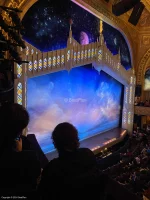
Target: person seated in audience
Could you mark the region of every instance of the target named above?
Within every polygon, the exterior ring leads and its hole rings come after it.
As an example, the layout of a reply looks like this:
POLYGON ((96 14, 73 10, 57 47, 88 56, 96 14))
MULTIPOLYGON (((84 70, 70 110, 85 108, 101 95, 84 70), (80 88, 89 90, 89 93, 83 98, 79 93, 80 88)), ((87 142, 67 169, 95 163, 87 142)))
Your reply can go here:
POLYGON ((29 117, 28 113, 22 105, 16 104, 11 104, 7 103, 0 107, 0 134, 1 132, 0 139, 0 161, 1 159, 0 168, 0 191, 6 191, 12 194, 18 194, 18 192, 27 192, 31 192, 36 189, 37 184, 37 180, 41 173, 41 169, 40 164, 38 160, 34 151, 23 151, 22 148, 22 138, 21 138, 23 131, 27 126, 29 122, 29 117))
POLYGON ((137 136, 137 132, 135 131, 133 131, 132 137, 135 138, 137 136))
POLYGON ((135 157, 136 164, 139 165, 140 165, 140 159, 137 155, 137 157, 135 157))
POLYGON ((143 133, 140 131, 139 130, 138 137, 142 138, 143 137, 143 133))
MULTIPOLYGON (((147 152, 148 148, 149 150, 150 139, 149 135, 146 135, 145 132, 141 131, 140 132, 142 133, 137 137, 141 137, 142 139, 135 143, 136 147, 136 151, 133 149, 135 149, 135 145, 128 147, 127 151, 128 153, 128 148, 130 152, 131 151, 133 156, 129 157, 126 156, 127 152, 125 155, 126 157, 123 162, 118 164, 118 168, 111 170, 114 168, 113 166, 109 167, 109 171, 106 172, 105 170, 103 171, 110 175, 112 179, 113 179, 120 183, 119 184, 123 185, 128 189, 139 196, 142 195, 145 188, 149 188, 150 182, 149 183, 150 175, 150 157, 147 152), (146 140, 147 138, 147 143, 144 142, 145 138, 146 140), (142 138, 141 135, 142 134, 143 134, 142 138), (112 172, 112 173, 109 172, 113 171, 112 172)), ((134 138, 131 138, 131 145, 134 140, 135 142, 134 138)), ((124 156, 124 154, 122 153, 121 153, 119 154, 124 156)))
POLYGON ((142 149, 144 150, 141 151, 141 155, 142 153, 143 155, 147 154, 147 148, 146 147, 142 149))
POLYGON ((150 148, 148 148, 147 151, 148 155, 150 155, 150 148))
POLYGON ((41 180, 38 191, 42 199, 76 199, 80 196, 79 198, 87 196, 92 198, 96 195, 100 196, 103 195, 105 185, 104 180, 101 175, 97 169, 97 164, 96 159, 93 153, 90 149, 86 148, 79 148, 80 142, 79 144, 78 132, 76 128, 70 123, 64 122, 65 123, 58 124, 52 133, 52 138, 54 145, 58 152, 59 157, 54 159, 44 168, 42 173, 41 180), (96 191, 96 184, 98 189, 98 194, 96 191))
POLYGON ((144 106, 144 102, 140 101, 139 106, 144 106))
POLYGON ((127 151, 126 155, 129 157, 133 156, 132 155, 132 153, 128 148, 127 151))
POLYGON ((149 101, 147 99, 144 104, 144 106, 149 107, 149 101))
POLYGON ((147 134, 149 134, 150 132, 150 124, 148 124, 146 130, 147 134))
POLYGON ((140 98, 138 96, 135 101, 135 104, 133 105, 138 106, 140 105, 140 98))

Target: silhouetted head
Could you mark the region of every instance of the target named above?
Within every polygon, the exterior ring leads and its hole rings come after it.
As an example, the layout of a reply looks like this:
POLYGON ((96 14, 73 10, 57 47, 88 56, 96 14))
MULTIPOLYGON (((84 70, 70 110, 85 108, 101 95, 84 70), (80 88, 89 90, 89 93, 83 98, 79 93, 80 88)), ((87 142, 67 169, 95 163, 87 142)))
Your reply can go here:
POLYGON ((0 132, 1 142, 9 143, 11 145, 15 139, 17 137, 21 135, 22 135, 23 130, 26 128, 29 122, 29 117, 28 113, 24 107, 20 105, 15 103, 13 104, 8 103, 1 106, 0 107, 0 132))
POLYGON ((67 122, 63 122, 65 123, 61 123, 57 125, 52 133, 52 137, 54 145, 58 151, 60 153, 66 151, 72 151, 76 150, 79 146, 79 142, 78 133, 77 129, 71 124, 67 122))

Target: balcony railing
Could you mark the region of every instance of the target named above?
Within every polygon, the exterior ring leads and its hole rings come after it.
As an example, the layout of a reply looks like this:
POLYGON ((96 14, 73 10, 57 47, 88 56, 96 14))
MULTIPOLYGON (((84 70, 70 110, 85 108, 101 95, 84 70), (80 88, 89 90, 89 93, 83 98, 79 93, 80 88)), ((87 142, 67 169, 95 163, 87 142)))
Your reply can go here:
POLYGON ((139 115, 141 115, 150 116, 150 107, 139 106, 135 106, 134 109, 134 114, 139 115))

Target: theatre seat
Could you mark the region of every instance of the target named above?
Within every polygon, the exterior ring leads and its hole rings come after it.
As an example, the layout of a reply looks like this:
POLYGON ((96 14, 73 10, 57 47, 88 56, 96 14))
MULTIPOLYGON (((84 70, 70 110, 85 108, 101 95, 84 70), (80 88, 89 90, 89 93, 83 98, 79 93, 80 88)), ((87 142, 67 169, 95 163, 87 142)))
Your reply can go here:
POLYGON ((106 190, 107 192, 107 196, 105 200, 140 200, 140 198, 133 193, 132 193, 125 188, 123 187, 125 186, 121 185, 115 181, 110 178, 109 179, 106 190))

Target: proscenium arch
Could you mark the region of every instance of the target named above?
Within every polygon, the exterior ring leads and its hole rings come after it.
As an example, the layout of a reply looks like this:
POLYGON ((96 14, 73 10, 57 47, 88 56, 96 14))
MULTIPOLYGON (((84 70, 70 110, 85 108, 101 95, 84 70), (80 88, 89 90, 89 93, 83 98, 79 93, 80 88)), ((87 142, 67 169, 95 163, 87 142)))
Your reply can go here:
MULTIPOLYGON (((75 49, 72 42, 74 39, 70 30, 68 41, 68 45, 66 49, 67 50, 61 49, 55 51, 45 52, 41 52, 28 43, 26 41, 26 46, 29 47, 30 52, 28 55, 25 51, 19 50, 24 60, 27 60, 29 61, 29 64, 22 64, 21 68, 23 72, 20 79, 18 76, 15 80, 15 101, 18 97, 17 93, 19 84, 22 86, 21 96, 22 104, 26 107, 27 92, 26 83, 27 79, 36 75, 45 75, 43 74, 54 72, 54 70, 60 70, 65 69, 69 71, 73 66, 74 68, 73 61, 74 51, 82 53, 83 49, 82 45, 78 44, 77 48, 75 49), (55 58, 55 63, 54 61, 52 65, 47 62, 43 65, 41 64, 44 57, 47 61, 50 57, 50 60, 55 58), (35 55, 38 50, 38 55, 36 55, 36 59, 38 59, 38 68, 34 69, 35 66, 33 64, 35 60, 35 55), (60 55, 65 57, 64 61, 60 63, 60 55), (59 68, 58 65, 58 60, 56 64, 56 56, 59 57, 59 68), (33 55, 31 54, 33 48, 33 55), (32 56, 27 56, 30 54, 32 56), (60 68, 60 64, 61 66, 63 68, 60 68), (68 55, 70 55, 69 57, 68 59, 68 55), (25 56, 28 58, 26 59, 25 56)), ((86 57, 85 61, 91 59, 95 65, 93 66, 97 68, 102 65, 104 72, 106 69, 108 74, 111 74, 117 78, 117 74, 120 79, 120 83, 122 80, 126 80, 125 88, 124 93, 125 99, 124 97, 124 102, 122 118, 123 118, 123 123, 122 127, 126 129, 132 134, 132 130, 133 124, 132 126, 134 110, 133 104, 135 85, 135 77, 132 70, 127 70, 122 66, 120 64, 120 55, 112 55, 109 50, 108 50, 104 41, 101 36, 101 41, 95 42, 95 44, 90 44, 83 48, 87 48, 85 52, 88 50, 91 52, 94 52, 94 46, 96 50, 96 59, 92 56, 86 57), (91 51, 91 46, 93 46, 93 50, 91 51), (108 60, 108 56, 105 55, 110 55, 108 60), (113 61, 114 62, 110 62, 110 60, 113 61)), ((80 62, 78 65, 79 67, 87 62, 83 62, 82 57, 78 57, 80 62)), ((22 19, 27 11, 26 9, 22 14, 22 19)), ((74 64, 77 64, 76 60, 74 64)), ((15 68, 17 70, 17 64, 15 68)), ((23 5, 22 8, 23 10, 23 5)))
MULTIPOLYGON (((22 19, 28 10, 32 5, 38 1, 39 0, 5 0, 4 4, 2 6, 10 7, 14 8, 17 8, 21 10, 22 12, 18 14, 20 14, 20 18, 22 21, 22 19)), ((4 18, 6 14, 7 15, 5 12, 4 14, 4 18)))
POLYGON ((145 73, 148 68, 150 68, 149 65, 150 67, 150 48, 144 55, 140 61, 140 62, 138 66, 137 81, 137 85, 141 85, 142 87, 142 88, 141 100, 144 101, 147 95, 147 92, 143 90, 144 89, 144 85, 145 81, 144 82, 145 78, 145 73))
POLYGON ((31 6, 35 4, 38 0, 25 0, 25 4, 22 9, 22 13, 20 15, 21 21, 28 10, 29 10, 31 6))
MULTIPOLYGON (((89 5, 84 2, 84 1, 77 0, 71 0, 78 5, 94 15, 100 19, 107 23, 121 32, 125 39, 129 49, 131 61, 131 63, 134 70, 134 65, 133 54, 134 56, 132 45, 133 47, 133 44, 132 39, 130 34, 127 30, 126 25, 120 20, 116 17, 110 12, 103 9, 100 10, 102 11, 98 11, 89 5)), ((22 10, 22 12, 20 15, 21 20, 22 20, 24 16, 31 6, 37 2, 39 0, 13 0, 15 1, 8 0, 10 1, 6 2, 5 6, 14 7, 16 7, 22 10)))

